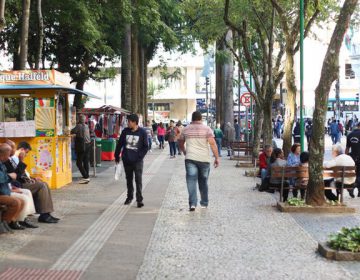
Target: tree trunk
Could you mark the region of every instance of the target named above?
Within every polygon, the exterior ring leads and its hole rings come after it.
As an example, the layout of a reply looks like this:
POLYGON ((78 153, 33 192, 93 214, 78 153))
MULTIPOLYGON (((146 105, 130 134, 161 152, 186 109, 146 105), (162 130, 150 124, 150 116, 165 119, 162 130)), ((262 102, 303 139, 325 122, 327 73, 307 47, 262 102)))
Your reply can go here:
POLYGON ((218 60, 216 63, 216 85, 215 89, 216 99, 216 122, 222 125, 224 123, 223 114, 223 105, 222 107, 223 101, 222 103, 223 95, 223 66, 218 60))
MULTIPOLYGON (((226 125, 229 121, 233 126, 234 118, 234 114, 233 110, 234 106, 233 93, 233 76, 234 72, 233 57, 229 50, 228 49, 229 55, 228 61, 224 64, 224 73, 225 85, 224 100, 223 105, 224 103, 224 122, 226 125)), ((231 45, 232 43, 233 35, 231 30, 230 29, 227 33, 226 38, 227 44, 231 45)))
POLYGON ((0 0, 0 30, 1 32, 4 28, 6 24, 5 15, 5 2, 7 1, 3 0, 0 0))
POLYGON ((285 72, 286 76, 287 92, 285 100, 285 120, 286 118, 283 140, 284 138, 283 146, 283 150, 286 157, 289 154, 292 143, 292 133, 295 117, 296 119, 296 94, 297 90, 295 80, 294 62, 293 47, 292 43, 287 42, 286 53, 286 59, 285 72))
POLYGON ((263 116, 264 121, 263 122, 262 129, 263 139, 264 145, 272 145, 273 134, 272 121, 272 102, 273 100, 269 98, 270 99, 265 99, 262 108, 263 108, 263 112, 264 118, 263 116))
POLYGON ((324 140, 325 130, 324 126, 326 115, 329 92, 332 84, 339 77, 339 54, 342 43, 352 15, 353 14, 358 3, 358 0, 346 0, 342 8, 334 31, 323 63, 321 75, 319 83, 315 91, 315 110, 313 116, 313 133, 310 144, 309 175, 309 181, 307 191, 306 203, 310 205, 322 205, 325 203, 324 194, 324 185, 322 173, 323 168, 324 148, 324 140))
POLYGON ((125 109, 130 111, 131 109, 131 25, 126 23, 125 28, 124 37, 122 43, 121 69, 121 107, 125 109))
POLYGON ((23 0, 22 9, 22 20, 21 33, 20 54, 19 68, 22 70, 26 69, 27 58, 28 54, 28 43, 29 25, 30 11, 30 7, 31 1, 29 0, 23 0))
MULTIPOLYGON (((259 152, 261 137, 262 130, 264 118, 264 111, 262 110, 262 106, 260 106, 257 104, 255 108, 254 117, 254 125, 253 145, 253 157, 256 158, 258 157, 259 153, 259 152)), ((247 128, 247 123, 246 126, 247 128)))
MULTIPOLYGON (((80 94, 75 94, 73 105, 75 108, 76 106, 76 110, 82 110, 80 109, 84 108, 83 96, 80 94)), ((84 89, 85 79, 81 79, 76 82, 76 89, 82 90, 84 89)))
POLYGON ((144 56, 144 78, 143 76, 144 82, 144 105, 145 115, 145 119, 148 120, 148 86, 148 79, 147 75, 148 71, 148 62, 146 58, 144 56))
POLYGON ((136 27, 135 25, 132 25, 131 48, 131 111, 134 113, 138 113, 138 101, 139 103, 138 94, 138 58, 139 60, 138 51, 138 41, 136 27))
POLYGON ((42 54, 44 35, 44 26, 42 12, 42 0, 37 0, 37 6, 38 26, 38 43, 37 50, 35 58, 35 69, 40 69, 40 65, 42 58, 42 54))
POLYGON ((144 91, 145 89, 145 85, 144 80, 145 82, 144 67, 145 69, 144 61, 145 57, 144 48, 141 46, 139 46, 139 82, 140 88, 139 93, 139 106, 140 110, 138 111, 142 114, 144 121, 144 125, 146 122, 146 114, 145 110, 146 94, 144 91))

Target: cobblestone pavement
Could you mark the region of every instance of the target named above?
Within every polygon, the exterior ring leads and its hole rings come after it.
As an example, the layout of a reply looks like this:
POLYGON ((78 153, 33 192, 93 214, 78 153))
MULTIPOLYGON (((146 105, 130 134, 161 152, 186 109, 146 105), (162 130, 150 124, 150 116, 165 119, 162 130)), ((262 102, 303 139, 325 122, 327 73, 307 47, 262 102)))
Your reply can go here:
MULTIPOLYGON (((320 228, 327 228, 324 224, 330 222, 327 216, 307 222, 308 226, 300 222, 302 218, 294 219, 292 215, 279 212, 273 207, 276 201, 273 196, 253 190, 253 179, 242 176, 243 170, 234 168, 234 162, 224 159, 220 168, 211 171, 210 184, 210 203, 208 209, 198 209, 194 212, 189 212, 187 206, 187 194, 183 162, 179 160, 166 195, 145 256, 143 264, 138 274, 138 279, 328 279, 359 279, 360 275, 357 271, 358 263, 342 264, 325 260, 316 253, 317 243, 316 237, 308 231, 310 227, 314 233, 320 228)), ((322 235, 327 235, 326 230, 321 230, 322 235)), ((303 216, 302 220, 306 221, 307 217, 303 216)), ((340 222, 337 229, 341 228, 340 222)), ((351 218, 357 221, 355 216, 351 218)), ((337 222, 342 219, 339 216, 337 222)))

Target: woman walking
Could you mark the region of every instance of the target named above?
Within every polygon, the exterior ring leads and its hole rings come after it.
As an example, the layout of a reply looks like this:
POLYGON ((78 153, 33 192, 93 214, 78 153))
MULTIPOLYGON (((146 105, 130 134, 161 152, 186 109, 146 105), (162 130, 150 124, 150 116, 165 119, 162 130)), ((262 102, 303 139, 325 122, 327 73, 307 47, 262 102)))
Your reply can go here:
POLYGON ((160 149, 164 149, 164 140, 166 131, 162 122, 161 121, 157 129, 157 133, 159 142, 159 147, 160 149))

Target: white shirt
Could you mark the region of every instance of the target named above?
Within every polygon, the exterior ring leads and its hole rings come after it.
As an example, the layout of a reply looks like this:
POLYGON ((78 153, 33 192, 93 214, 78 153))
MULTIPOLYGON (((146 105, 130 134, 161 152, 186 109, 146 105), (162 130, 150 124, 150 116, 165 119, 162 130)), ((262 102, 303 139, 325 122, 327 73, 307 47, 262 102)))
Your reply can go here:
MULTIPOLYGON (((350 156, 345 154, 342 154, 329 161, 325 161, 324 163, 324 167, 326 168, 330 168, 338 166, 355 166, 355 162, 354 161, 350 156)), ((346 185, 350 185, 355 183, 356 179, 356 177, 351 177, 347 178, 344 178, 344 184, 346 185)), ((340 181, 341 183, 341 178, 337 178, 338 183, 340 181)))

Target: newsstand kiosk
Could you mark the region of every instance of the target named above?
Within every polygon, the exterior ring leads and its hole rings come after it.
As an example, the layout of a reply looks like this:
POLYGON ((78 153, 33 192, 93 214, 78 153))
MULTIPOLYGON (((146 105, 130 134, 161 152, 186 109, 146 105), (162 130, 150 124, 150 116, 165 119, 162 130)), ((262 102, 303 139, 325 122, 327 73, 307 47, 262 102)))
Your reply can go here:
POLYGON ((72 182, 71 140, 70 129, 76 125, 76 108, 69 105, 69 94, 80 94, 96 98, 96 96, 90 94, 70 87, 70 78, 66 75, 54 70, 25 70, 23 71, 8 71, 0 72, 0 142, 10 139, 16 143, 23 141, 27 141, 31 145, 32 150, 25 159, 28 171, 32 177, 39 178, 47 183, 52 189, 59 188, 72 182))

